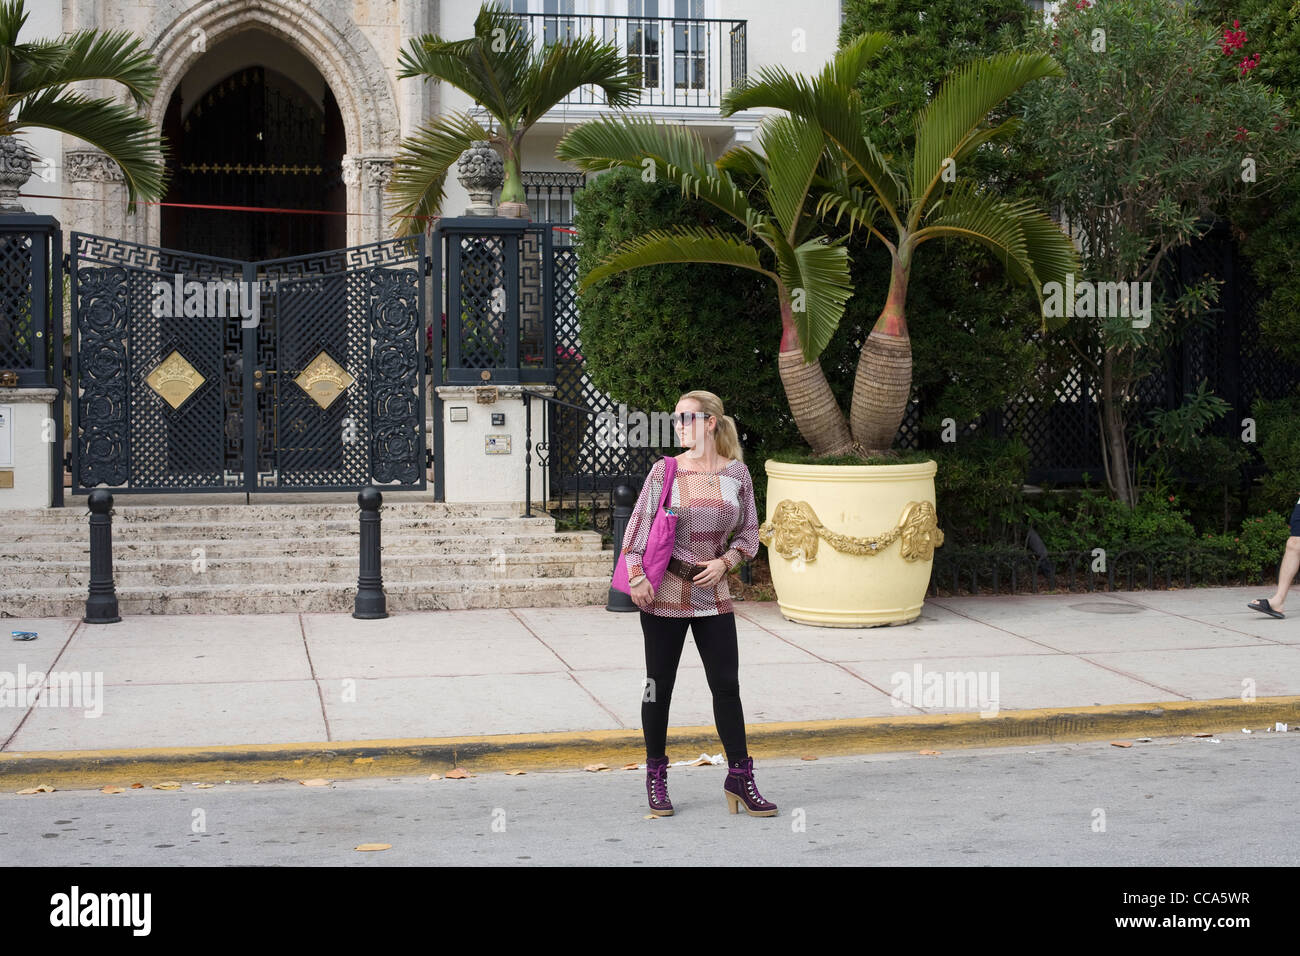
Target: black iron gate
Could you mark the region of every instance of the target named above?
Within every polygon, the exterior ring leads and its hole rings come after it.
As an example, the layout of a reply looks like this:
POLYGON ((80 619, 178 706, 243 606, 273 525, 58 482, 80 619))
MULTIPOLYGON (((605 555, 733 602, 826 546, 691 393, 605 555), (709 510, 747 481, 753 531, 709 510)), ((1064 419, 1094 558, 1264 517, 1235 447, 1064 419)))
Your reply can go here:
POLYGON ((73 232, 70 255, 73 377, 72 452, 73 493, 104 486, 116 492, 329 491, 379 486, 425 489, 425 259, 423 237, 385 241, 300 257, 250 263, 198 255, 73 232))

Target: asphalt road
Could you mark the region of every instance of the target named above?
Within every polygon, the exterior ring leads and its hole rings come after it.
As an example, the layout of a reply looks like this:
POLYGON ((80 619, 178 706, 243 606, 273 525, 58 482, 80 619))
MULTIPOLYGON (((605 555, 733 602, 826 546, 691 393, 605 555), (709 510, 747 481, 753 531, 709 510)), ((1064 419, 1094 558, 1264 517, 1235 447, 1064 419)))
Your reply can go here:
POLYGON ((1294 809, 1300 782, 1300 733, 1162 739, 1122 749, 1101 743, 959 751, 933 756, 903 754, 757 762, 755 774, 762 793, 782 808, 774 819, 729 815, 721 790, 724 767, 671 768, 668 782, 677 813, 672 818, 646 819, 643 771, 490 774, 467 779, 368 778, 309 788, 294 781, 224 784, 198 790, 187 780, 179 790, 142 789, 111 795, 92 790, 0 796, 0 838, 8 866, 437 865, 812 865, 1293 866, 1300 862, 1300 833, 1294 809), (391 843, 391 849, 364 853, 354 848, 365 843, 391 843))

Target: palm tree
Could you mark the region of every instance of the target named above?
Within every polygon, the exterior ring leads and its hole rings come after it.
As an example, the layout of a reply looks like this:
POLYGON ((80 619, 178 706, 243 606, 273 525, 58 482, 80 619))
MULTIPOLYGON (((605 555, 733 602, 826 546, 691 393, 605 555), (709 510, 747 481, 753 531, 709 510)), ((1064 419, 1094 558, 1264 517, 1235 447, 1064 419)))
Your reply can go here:
POLYGON ((482 7, 476 19, 474 37, 449 42, 431 34, 413 40, 399 57, 399 78, 436 77, 469 94, 496 122, 496 129, 488 130, 466 113, 453 113, 437 117, 405 141, 396 163, 390 190, 398 206, 394 218, 399 236, 422 232, 423 222, 435 213, 445 198, 444 185, 449 169, 473 141, 490 141, 503 156, 505 171, 500 203, 527 202, 520 175, 521 139, 541 117, 581 85, 600 86, 610 106, 628 106, 639 100, 638 72, 625 72, 628 62, 614 46, 589 37, 552 43, 534 52, 529 32, 523 20, 491 4, 482 7))
POLYGON ((863 130, 864 107, 854 84, 871 59, 890 41, 888 35, 871 32, 848 42, 817 77, 796 76, 777 66, 759 70, 758 81, 741 84, 724 96, 722 114, 764 105, 786 111, 765 118, 759 141, 767 160, 745 147, 732 149, 714 164, 706 163, 698 140, 681 131, 626 121, 601 120, 578 127, 560 142, 556 155, 588 169, 641 165, 646 158, 683 188, 732 215, 773 254, 773 266, 764 265, 753 244, 702 230, 659 230, 625 244, 585 276, 585 285, 626 269, 669 262, 708 261, 754 269, 775 279, 783 317, 778 367, 795 422, 816 456, 884 454, 890 449, 906 410, 913 374, 904 308, 912 258, 920 243, 945 236, 978 241, 996 250, 1013 276, 1033 288, 1042 306, 1042 282, 1062 280, 1079 265, 1073 244, 1050 219, 1025 202, 1008 203, 982 193, 955 174, 981 144, 1007 136, 1016 126, 1015 119, 988 128, 984 118, 1027 82, 1060 71, 1047 56, 1005 55, 976 61, 956 71, 917 119, 914 154, 905 160, 906 178, 882 156, 863 130), (890 290, 880 317, 862 349, 847 421, 825 381, 818 358, 836 330, 851 290, 844 236, 812 235, 818 218, 833 215, 837 225, 847 213, 850 229, 865 228, 888 248, 892 262, 890 290), (732 174, 744 175, 771 213, 755 208, 732 174))
MULTIPOLYGON (((129 201, 158 199, 164 194, 165 178, 160 132, 135 110, 153 96, 160 80, 152 56, 127 32, 80 31, 64 38, 20 43, 17 37, 27 18, 23 0, 8 0, 0 5, 0 142, 25 128, 49 128, 80 139, 103 151, 122 168, 129 201), (133 104, 120 103, 108 98, 91 98, 69 89, 71 83, 90 80, 109 80, 125 86, 133 104)), ((21 163, 28 163, 26 149, 15 143, 10 149, 21 163)))

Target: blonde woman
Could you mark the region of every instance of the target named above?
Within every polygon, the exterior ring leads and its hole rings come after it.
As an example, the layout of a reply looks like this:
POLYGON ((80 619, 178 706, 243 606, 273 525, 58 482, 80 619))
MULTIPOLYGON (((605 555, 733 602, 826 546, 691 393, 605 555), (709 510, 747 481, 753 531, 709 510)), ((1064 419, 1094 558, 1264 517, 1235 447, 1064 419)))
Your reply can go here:
POLYGON ((644 576, 642 563, 652 521, 663 491, 665 468, 662 459, 651 468, 623 536, 632 598, 639 608, 644 638, 647 682, 642 704, 642 719, 647 755, 647 794, 652 815, 668 816, 674 813, 666 788, 668 716, 674 682, 688 626, 698 647, 712 695, 716 726, 730 765, 723 792, 733 815, 743 806, 750 815, 773 816, 778 808, 759 794, 752 775, 753 762, 747 751, 742 704, 739 694, 737 632, 725 574, 743 561, 753 557, 758 547, 758 527, 751 475, 744 464, 734 420, 724 414, 723 402, 711 392, 700 390, 684 393, 676 404, 672 424, 686 451, 679 455, 668 506, 679 515, 672 559, 657 591, 644 576))

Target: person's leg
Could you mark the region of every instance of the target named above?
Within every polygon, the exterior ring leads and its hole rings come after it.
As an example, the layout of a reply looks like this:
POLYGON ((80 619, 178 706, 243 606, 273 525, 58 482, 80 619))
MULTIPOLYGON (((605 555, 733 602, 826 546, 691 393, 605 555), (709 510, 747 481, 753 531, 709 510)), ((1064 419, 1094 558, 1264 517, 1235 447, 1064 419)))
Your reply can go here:
POLYGON ((647 759, 666 757, 666 741, 672 690, 690 619, 660 617, 641 611, 640 616, 644 639, 647 683, 643 688, 641 712, 647 759))
POLYGON ((1268 598, 1269 606, 1279 612, 1283 611, 1285 602, 1288 592, 1295 577, 1300 568, 1300 537, 1293 535, 1288 538, 1280 566, 1278 585, 1274 595, 1268 598))
POLYGON ((730 764, 741 760, 748 756, 742 704, 739 693, 737 636, 734 613, 692 619, 691 629, 703 664, 712 695, 716 727, 730 764))

